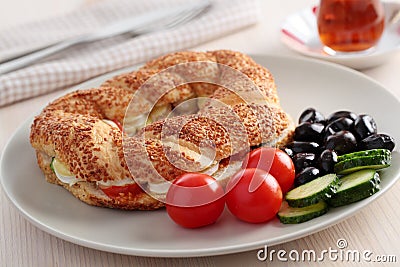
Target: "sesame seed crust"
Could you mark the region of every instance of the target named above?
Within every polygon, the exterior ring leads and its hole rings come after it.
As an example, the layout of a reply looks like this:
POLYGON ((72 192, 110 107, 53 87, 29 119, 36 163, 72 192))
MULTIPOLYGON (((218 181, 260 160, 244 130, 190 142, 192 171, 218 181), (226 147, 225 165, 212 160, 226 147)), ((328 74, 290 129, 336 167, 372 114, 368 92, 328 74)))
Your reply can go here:
POLYGON ((110 198, 98 188, 97 182, 115 182, 128 178, 140 184, 156 183, 174 180, 177 176, 187 172, 201 171, 204 167, 197 155, 203 154, 224 167, 223 163, 232 156, 244 153, 248 147, 266 143, 272 146, 286 144, 291 138, 294 127, 290 117, 280 107, 275 83, 271 73, 249 57, 239 52, 224 50, 205 52, 195 52, 191 51, 172 53, 150 61, 137 70, 116 76, 104 82, 101 87, 72 92, 52 102, 35 118, 31 127, 30 141, 37 154, 38 165, 44 173, 47 181, 61 185, 82 201, 96 206, 132 210, 151 210, 163 207, 162 203, 141 190, 135 194, 123 194, 116 198, 110 198), (153 105, 157 107, 174 106, 194 97, 208 97, 204 102, 198 102, 200 109, 197 114, 176 116, 155 121, 146 126, 132 137, 102 121, 105 119, 123 122, 128 109, 133 109, 135 114, 144 114, 150 110, 153 105), (50 168, 49 163, 53 157, 59 158, 80 181, 72 185, 61 183, 50 168))

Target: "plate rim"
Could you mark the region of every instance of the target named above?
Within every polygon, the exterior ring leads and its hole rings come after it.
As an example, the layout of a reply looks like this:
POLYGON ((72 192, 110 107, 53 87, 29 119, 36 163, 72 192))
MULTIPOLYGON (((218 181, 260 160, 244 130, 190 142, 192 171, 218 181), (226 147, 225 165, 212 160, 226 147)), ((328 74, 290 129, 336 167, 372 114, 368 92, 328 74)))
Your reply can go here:
MULTIPOLYGON (((265 239, 249 243, 245 245, 239 244, 214 248, 191 249, 188 251, 178 251, 171 249, 153 249, 129 248, 120 246, 104 244, 91 240, 83 239, 57 230, 35 218, 17 202, 12 198, 11 194, 6 188, 4 184, 3 170, 4 160, 13 143, 17 140, 17 136, 26 128, 29 130, 29 126, 33 119, 33 116, 24 121, 14 132, 7 142, 2 152, 0 159, 0 183, 3 191, 7 198, 17 209, 20 214, 32 224, 45 232, 57 237, 75 244, 99 250, 104 251, 129 255, 159 257, 192 257, 221 255, 247 251, 259 248, 264 245, 272 246, 301 238, 323 230, 343 221, 349 217, 354 215, 383 195, 399 180, 399 175, 391 180, 382 193, 370 197, 370 201, 359 202, 357 210, 347 209, 343 212, 339 219, 332 218, 322 224, 316 224, 303 229, 294 233, 290 233, 285 236, 273 239, 269 244, 265 239)), ((377 81, 367 75, 341 65, 319 60, 294 56, 282 56, 263 54, 252 54, 251 57, 255 60, 262 58, 272 58, 276 60, 295 61, 307 62, 307 64, 321 64, 344 71, 368 80, 378 86, 380 90, 386 91, 390 97, 395 98, 400 106, 400 100, 390 91, 377 81)), ((77 89, 94 82, 99 81, 137 67, 139 65, 135 65, 102 75, 89 80, 60 93, 60 95, 64 95, 68 91, 77 89)))

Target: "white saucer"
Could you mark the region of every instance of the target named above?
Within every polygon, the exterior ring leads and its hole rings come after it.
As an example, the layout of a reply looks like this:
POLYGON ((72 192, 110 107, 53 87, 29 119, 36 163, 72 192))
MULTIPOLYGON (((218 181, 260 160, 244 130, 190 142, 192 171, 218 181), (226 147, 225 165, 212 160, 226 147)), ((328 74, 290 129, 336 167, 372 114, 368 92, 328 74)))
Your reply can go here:
POLYGON ((400 3, 384 2, 386 18, 386 25, 384 34, 376 47, 368 52, 362 53, 353 53, 337 55, 330 55, 324 52, 322 44, 319 39, 316 20, 315 7, 305 9, 288 17, 283 23, 281 27, 281 41, 291 49, 304 55, 337 63, 356 69, 364 69, 374 67, 380 65, 390 58, 392 54, 399 51, 400 45, 400 13, 400 3))

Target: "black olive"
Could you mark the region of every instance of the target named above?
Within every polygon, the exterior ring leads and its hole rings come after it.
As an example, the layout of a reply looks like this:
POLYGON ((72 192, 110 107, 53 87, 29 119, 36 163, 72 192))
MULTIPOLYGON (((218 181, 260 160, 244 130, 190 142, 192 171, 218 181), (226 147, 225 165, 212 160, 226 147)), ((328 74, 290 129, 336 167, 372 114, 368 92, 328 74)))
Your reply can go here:
POLYGON ((294 140, 299 141, 307 141, 320 143, 323 139, 323 133, 325 126, 320 123, 316 123, 304 122, 302 123, 296 127, 294 136, 294 140))
POLYGON ((387 150, 393 151, 393 150, 395 146, 395 142, 393 138, 391 136, 384 134, 380 133, 382 134, 373 134, 364 139, 360 142, 360 149, 362 150, 366 150, 380 148, 389 149, 387 150))
POLYGON ((293 158, 293 162, 294 164, 296 173, 297 173, 301 172, 304 168, 313 166, 315 163, 316 158, 315 154, 311 153, 296 153, 293 158))
POLYGON ((286 149, 290 149, 293 153, 294 154, 305 152, 311 152, 309 153, 319 154, 320 152, 320 146, 319 144, 315 142, 297 141, 293 141, 286 146, 286 149))
POLYGON ((359 140, 361 140, 373 134, 377 133, 377 126, 374 120, 371 116, 365 114, 363 115, 359 115, 355 121, 354 124, 354 132, 353 130, 355 137, 359 140))
POLYGON ((319 177, 320 175, 320 170, 314 167, 308 167, 306 168, 296 175, 294 182, 294 187, 298 187, 299 186, 309 182, 319 177))
POLYGON ((302 122, 318 123, 316 122, 324 123, 325 118, 324 117, 322 114, 313 108, 309 108, 305 110, 304 110, 300 116, 299 119, 299 124, 304 123, 302 122))
POLYGON ((334 168, 335 162, 336 164, 338 160, 337 158, 337 154, 334 150, 326 149, 321 154, 318 160, 318 161, 317 165, 321 173, 322 174, 334 173, 334 168))
POLYGON ((346 117, 344 118, 348 118, 354 121, 356 120, 357 116, 356 114, 350 111, 338 111, 329 115, 327 119, 326 118, 327 124, 328 124, 334 121, 339 118, 346 117))
POLYGON ((330 135, 340 131, 343 130, 351 130, 354 124, 354 121, 350 119, 345 117, 342 117, 335 120, 326 126, 325 130, 326 134, 330 135))
POLYGON ((325 144, 325 148, 328 149, 335 150, 339 155, 349 153, 355 150, 357 146, 357 142, 356 139, 352 133, 348 131, 341 131, 329 136, 326 141, 325 144))
POLYGON ((288 156, 292 158, 295 154, 293 150, 292 149, 288 147, 285 147, 281 149, 288 155, 288 156))

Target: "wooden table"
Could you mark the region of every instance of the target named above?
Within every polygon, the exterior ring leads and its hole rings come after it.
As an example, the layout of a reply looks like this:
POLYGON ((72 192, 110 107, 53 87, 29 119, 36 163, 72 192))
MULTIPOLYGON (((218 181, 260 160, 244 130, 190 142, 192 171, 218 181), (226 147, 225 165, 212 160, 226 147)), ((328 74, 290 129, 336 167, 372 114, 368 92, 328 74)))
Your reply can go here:
MULTIPOLYGON (((0 207, 0 266, 259 266, 295 266, 304 264, 293 262, 281 262, 276 259, 272 262, 262 262, 257 259, 257 250, 234 254, 213 257, 181 258, 170 259, 164 258, 150 258, 129 256, 110 253, 87 248, 62 240, 42 231, 35 227, 22 217, 0 189, 1 200, 0 207)), ((385 195, 353 216, 327 229, 303 238, 269 248, 277 251, 281 249, 288 251, 295 249, 299 251, 310 249, 321 251, 330 247, 335 248, 338 239, 343 238, 347 240, 349 249, 370 250, 376 255, 395 255, 397 259, 397 265, 400 261, 400 213, 399 209, 400 197, 400 183, 398 182, 385 195)), ((312 0, 299 0, 293 1, 284 0, 280 1, 263 1, 261 6, 262 18, 259 24, 221 39, 192 48, 201 50, 218 49, 234 49, 249 53, 289 55, 295 55, 281 44, 279 38, 279 25, 286 16, 298 10, 317 3, 312 0)), ((61 92, 55 93, 39 97, 5 107, 0 108, 0 151, 2 152, 7 141, 20 124, 61 92)), ((400 52, 398 52, 387 63, 376 68, 362 71, 367 75, 377 80, 397 97, 400 97, 400 52)), ((18 18, 23 19, 24 13, 16 12, 16 7, 24 0, 15 0, 7 3, 11 8, 0 9, 0 16, 10 10, 15 13, 15 17, 8 16, 7 25, 18 22, 18 18)), ((52 10, 48 7, 40 10, 40 5, 44 5, 46 0, 36 1, 43 17, 51 15, 52 10)), ((325 261, 321 263, 309 263, 316 266, 323 264, 348 267, 349 263, 325 261)), ((83 1, 70 1, 64 0, 57 2, 69 3, 69 10, 72 5, 79 6, 83 1)), ((386 266, 397 266, 394 262, 386 266)))

